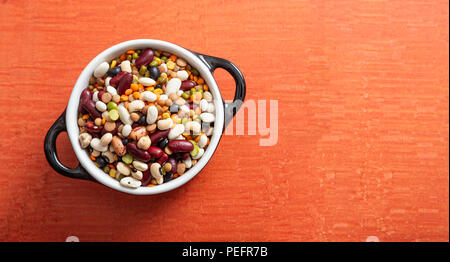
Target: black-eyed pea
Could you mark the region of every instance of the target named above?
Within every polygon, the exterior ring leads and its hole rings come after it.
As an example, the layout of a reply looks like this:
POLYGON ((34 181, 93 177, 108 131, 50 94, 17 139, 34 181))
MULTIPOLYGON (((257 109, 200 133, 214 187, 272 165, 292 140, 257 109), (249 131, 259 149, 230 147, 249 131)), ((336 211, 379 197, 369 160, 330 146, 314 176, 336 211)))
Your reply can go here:
POLYGON ((116 161, 117 159, 117 155, 109 151, 105 151, 107 152, 103 152, 102 154, 109 163, 112 163, 116 161))
POLYGON ((101 152, 97 151, 98 150, 93 149, 91 153, 92 156, 96 157, 100 156, 101 152))
POLYGON ((163 182, 163 175, 162 175, 160 170, 161 166, 159 163, 153 163, 150 168, 150 171, 152 176, 155 180, 157 184, 162 184, 163 182))

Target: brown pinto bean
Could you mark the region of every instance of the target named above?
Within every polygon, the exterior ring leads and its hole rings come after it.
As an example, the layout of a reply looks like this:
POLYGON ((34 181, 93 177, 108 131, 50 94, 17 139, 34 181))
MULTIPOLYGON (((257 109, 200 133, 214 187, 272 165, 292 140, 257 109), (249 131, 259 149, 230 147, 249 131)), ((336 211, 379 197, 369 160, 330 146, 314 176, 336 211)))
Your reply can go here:
POLYGON ((150 146, 148 150, 147 151, 150 155, 156 159, 159 159, 163 154, 164 153, 163 150, 158 147, 154 146, 150 146))
POLYGON ((88 112, 92 118, 92 119, 101 118, 101 113, 96 109, 95 102, 92 100, 81 100, 82 108, 88 112))
POLYGON ((177 170, 177 162, 175 158, 171 157, 169 159, 168 157, 167 164, 168 162, 171 166, 171 169, 166 173, 168 174, 174 174, 177 170))
POLYGON ((161 166, 162 165, 168 160, 168 156, 167 154, 163 152, 162 156, 157 160, 157 164, 158 162, 161 166))
POLYGON ((142 126, 138 126, 134 128, 133 128, 129 135, 129 138, 134 140, 137 141, 142 137, 147 135, 148 134, 146 128, 142 126))
POLYGON ((112 148, 113 146, 114 151, 118 156, 122 156, 125 155, 126 151, 126 147, 123 145, 122 141, 119 137, 115 136, 114 136, 111 142, 112 148))
POLYGON ((192 89, 190 88, 194 88, 196 85, 196 83, 192 80, 186 80, 181 83, 180 90, 186 91, 192 89))
POLYGON ((97 126, 92 122, 86 122, 84 128, 85 126, 86 131, 91 134, 98 134, 102 132, 103 126, 97 126))
POLYGON ((154 53, 152 49, 146 49, 144 50, 143 50, 137 59, 136 58, 135 65, 138 69, 139 68, 144 65, 146 65, 152 61, 154 56, 154 53))
POLYGON ((178 152, 189 152, 193 150, 194 149, 194 145, 190 142, 186 140, 171 140, 168 144, 169 149, 173 152, 175 153, 178 152))
POLYGON ((132 143, 128 143, 126 146, 127 152, 131 154, 135 159, 140 161, 147 162, 151 159, 151 156, 147 151, 137 148, 136 144, 132 143))
POLYGON ((123 95, 127 89, 129 89, 131 84, 132 84, 133 79, 133 75, 131 73, 125 72, 125 73, 121 79, 120 80, 118 84, 117 91, 119 95, 123 95))
POLYGON ((168 130, 158 131, 157 131, 149 136, 152 142, 152 144, 156 144, 157 143, 163 138, 167 137, 170 131, 170 129, 166 129, 168 130))
POLYGON ((117 86, 119 83, 122 77, 127 73, 129 72, 122 71, 110 80, 109 84, 114 87, 118 87, 117 86))

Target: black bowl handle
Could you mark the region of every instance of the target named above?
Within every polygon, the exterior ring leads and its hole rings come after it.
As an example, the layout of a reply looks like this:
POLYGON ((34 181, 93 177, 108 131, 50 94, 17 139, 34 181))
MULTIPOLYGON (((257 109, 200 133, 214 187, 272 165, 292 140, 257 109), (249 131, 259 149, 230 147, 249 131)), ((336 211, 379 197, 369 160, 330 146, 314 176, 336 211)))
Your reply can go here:
POLYGON ((58 136, 61 132, 66 131, 65 114, 65 110, 51 127, 47 133, 44 143, 44 149, 47 160, 50 165, 54 170, 63 175, 71 178, 82 179, 88 180, 95 181, 81 165, 79 165, 75 168, 69 168, 63 165, 59 160, 57 156, 56 147, 56 140, 58 136))
POLYGON ((232 103, 224 103, 225 116, 224 131, 225 128, 233 118, 243 103, 245 98, 246 92, 246 87, 245 80, 241 72, 238 67, 231 62, 227 60, 220 58, 206 55, 193 52, 207 65, 211 72, 218 68, 224 69, 231 74, 235 81, 236 84, 235 95, 232 103))

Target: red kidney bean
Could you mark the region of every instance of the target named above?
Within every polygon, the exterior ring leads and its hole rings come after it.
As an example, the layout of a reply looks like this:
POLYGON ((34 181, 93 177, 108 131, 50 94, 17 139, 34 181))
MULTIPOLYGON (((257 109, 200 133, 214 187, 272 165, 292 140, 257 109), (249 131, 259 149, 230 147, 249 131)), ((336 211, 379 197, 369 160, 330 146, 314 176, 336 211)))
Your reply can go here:
POLYGON ((171 140, 168 145, 169 149, 173 152, 189 152, 193 150, 194 149, 194 145, 190 142, 186 140, 171 140))
POLYGON ((143 174, 143 176, 141 180, 142 186, 148 186, 146 185, 150 184, 152 177, 150 172, 150 168, 146 169, 148 170, 142 172, 143 174))
POLYGON ((156 159, 158 159, 163 155, 164 151, 158 147, 154 146, 150 146, 147 151, 150 155, 156 159))
POLYGON ((177 170, 177 160, 175 158, 171 157, 169 157, 167 161, 167 163, 170 163, 172 167, 171 170, 168 171, 167 174, 174 174, 177 170))
POLYGON ((161 166, 162 165, 168 160, 168 156, 164 151, 163 154, 157 161, 157 164, 158 162, 161 166))
POLYGON ((100 112, 96 109, 95 104, 96 103, 92 100, 81 100, 82 108, 88 112, 91 116, 93 119, 100 118, 101 118, 101 116, 100 112))
POLYGON ((97 95, 99 101, 101 101, 102 96, 105 92, 106 91, 100 90, 97 95))
POLYGON ((117 91, 119 95, 123 95, 127 89, 129 89, 131 84, 132 84, 133 79, 133 75, 131 73, 127 72, 125 72, 125 73, 121 79, 120 80, 117 89, 117 91))
POLYGON ((190 156, 189 152, 183 152, 185 153, 181 153, 181 158, 180 156, 181 160, 187 160, 190 156))
POLYGON ((88 113, 83 107, 81 101, 80 102, 78 108, 78 112, 84 115, 84 114, 88 114, 88 113))
POLYGON ((83 101, 88 100, 92 100, 92 97, 93 93, 87 88, 83 90, 80 96, 80 99, 83 101))
POLYGON ((97 126, 93 123, 95 122, 87 122, 84 127, 85 127, 85 129, 89 132, 87 133, 94 134, 98 134, 102 132, 103 126, 97 126))
POLYGON ((109 84, 114 87, 118 87, 117 86, 122 77, 127 73, 129 72, 122 71, 110 80, 109 84))
POLYGON ((192 89, 190 88, 194 88, 196 85, 196 83, 192 80, 186 80, 181 83, 180 90, 186 91, 192 89))
POLYGON ((170 129, 161 131, 157 131, 151 135, 150 136, 150 137, 152 144, 155 144, 159 142, 162 138, 167 137, 170 131, 170 129))
POLYGON ((143 50, 137 59, 136 58, 135 65, 138 69, 139 68, 144 65, 146 65, 150 63, 153 59, 154 55, 154 53, 152 49, 147 49, 143 50))
POLYGON ((126 148, 128 153, 129 153, 136 159, 140 161, 147 162, 151 159, 151 158, 150 154, 146 151, 137 148, 136 144, 132 143, 127 143, 126 148))

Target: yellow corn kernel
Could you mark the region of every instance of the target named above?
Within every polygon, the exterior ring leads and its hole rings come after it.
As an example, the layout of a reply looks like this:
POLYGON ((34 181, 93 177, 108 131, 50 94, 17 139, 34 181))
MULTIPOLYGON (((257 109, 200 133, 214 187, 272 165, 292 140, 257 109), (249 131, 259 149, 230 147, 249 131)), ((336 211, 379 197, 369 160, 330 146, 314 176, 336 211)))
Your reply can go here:
POLYGON ((117 64, 117 61, 115 60, 114 59, 111 63, 111 64, 110 68, 114 68, 117 64))
POLYGON ((125 91, 125 95, 127 95, 127 96, 131 94, 132 94, 133 90, 132 89, 128 89, 125 91))
POLYGON ((121 101, 124 102, 124 101, 128 101, 128 96, 126 95, 122 95, 121 97, 121 101))
POLYGON ((135 92, 134 91, 133 96, 135 99, 139 99, 140 97, 140 93, 139 92, 135 92))
POLYGON ((154 90, 154 93, 157 95, 161 95, 163 92, 163 90, 159 88, 158 88, 154 90))
POLYGON ((170 118, 170 114, 166 112, 167 113, 163 113, 162 116, 164 119, 170 118))
POLYGON ((144 89, 147 91, 154 91, 154 87, 148 87, 144 89))

